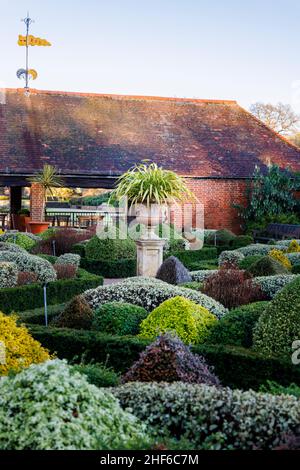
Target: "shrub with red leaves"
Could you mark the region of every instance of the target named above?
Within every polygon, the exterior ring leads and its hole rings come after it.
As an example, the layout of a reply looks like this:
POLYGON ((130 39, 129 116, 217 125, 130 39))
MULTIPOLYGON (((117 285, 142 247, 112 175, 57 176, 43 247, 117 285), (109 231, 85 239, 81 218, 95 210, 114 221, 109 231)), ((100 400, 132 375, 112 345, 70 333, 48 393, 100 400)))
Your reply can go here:
POLYGON ((55 270, 57 275, 57 279, 67 279, 74 278, 76 274, 77 268, 75 265, 67 264, 56 264, 53 266, 55 270))
POLYGON ((18 272, 18 276, 17 285, 19 286, 37 283, 38 281, 38 276, 34 272, 22 271, 20 272, 18 272))
POLYGON ((260 287, 253 283, 252 275, 246 271, 238 269, 235 265, 226 263, 220 267, 217 273, 210 276, 204 283, 202 292, 223 304, 227 308, 231 309, 243 305, 262 300, 266 300, 266 298, 260 287))
POLYGON ((147 347, 145 351, 141 353, 139 358, 121 379, 123 383, 135 381, 146 382, 173 382, 178 381, 219 386, 220 384, 219 380, 214 374, 211 369, 207 364, 204 358, 192 353, 189 347, 185 345, 178 337, 167 333, 159 336, 157 340, 147 347))
POLYGON ((73 245, 88 239, 92 237, 92 231, 82 230, 83 231, 70 228, 60 228, 55 231, 50 237, 45 240, 40 241, 37 245, 34 246, 32 253, 37 254, 39 253, 51 255, 53 254, 53 246, 55 241, 55 255, 59 256, 66 253, 71 253, 73 245))

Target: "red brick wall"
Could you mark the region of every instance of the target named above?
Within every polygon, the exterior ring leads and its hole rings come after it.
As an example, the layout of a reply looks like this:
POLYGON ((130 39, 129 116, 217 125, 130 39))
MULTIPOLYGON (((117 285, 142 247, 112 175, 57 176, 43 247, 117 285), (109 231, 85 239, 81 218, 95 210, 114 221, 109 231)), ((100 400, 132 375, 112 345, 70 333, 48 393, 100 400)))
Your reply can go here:
POLYGON ((44 220, 44 190, 42 186, 40 184, 36 183, 32 183, 31 185, 30 204, 30 212, 31 220, 35 222, 40 222, 44 220))
MULTIPOLYGON (((246 180, 199 179, 193 178, 186 180, 187 184, 196 196, 199 202, 204 205, 204 228, 215 229, 219 229, 226 228, 231 230, 236 233, 241 233, 240 221, 237 210, 231 206, 234 204, 245 204, 246 180)), ((175 209, 173 216, 174 224, 180 225, 181 218, 180 211, 175 209)))

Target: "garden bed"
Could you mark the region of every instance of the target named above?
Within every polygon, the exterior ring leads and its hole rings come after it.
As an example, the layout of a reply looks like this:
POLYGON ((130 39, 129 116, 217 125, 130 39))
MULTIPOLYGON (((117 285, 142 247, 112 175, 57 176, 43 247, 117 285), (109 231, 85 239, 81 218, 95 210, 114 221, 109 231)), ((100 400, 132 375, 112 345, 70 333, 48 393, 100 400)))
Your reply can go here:
MULTIPOLYGON (((85 359, 107 364, 119 372, 123 372, 135 362, 140 354, 151 341, 143 340, 133 336, 119 337, 91 331, 46 327, 39 325, 28 325, 32 335, 45 347, 60 358, 65 358, 69 360, 78 359, 84 354, 85 359)), ((195 346, 191 349, 196 353, 205 357, 210 365, 214 366, 216 375, 220 378, 222 384, 234 388, 240 388, 246 390, 250 388, 257 390, 269 380, 273 380, 283 385, 288 385, 293 382, 300 384, 300 368, 277 358, 266 358, 247 349, 230 346, 201 344, 195 346)))

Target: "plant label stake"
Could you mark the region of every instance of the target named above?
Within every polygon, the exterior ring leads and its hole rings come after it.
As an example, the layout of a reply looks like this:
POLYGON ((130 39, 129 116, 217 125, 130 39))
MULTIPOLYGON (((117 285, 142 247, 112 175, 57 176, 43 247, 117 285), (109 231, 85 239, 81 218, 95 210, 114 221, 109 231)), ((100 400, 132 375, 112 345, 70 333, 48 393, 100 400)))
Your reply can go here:
POLYGON ((47 284, 44 284, 43 288, 44 300, 44 307, 45 323, 46 328, 48 325, 48 319, 47 302, 47 284))

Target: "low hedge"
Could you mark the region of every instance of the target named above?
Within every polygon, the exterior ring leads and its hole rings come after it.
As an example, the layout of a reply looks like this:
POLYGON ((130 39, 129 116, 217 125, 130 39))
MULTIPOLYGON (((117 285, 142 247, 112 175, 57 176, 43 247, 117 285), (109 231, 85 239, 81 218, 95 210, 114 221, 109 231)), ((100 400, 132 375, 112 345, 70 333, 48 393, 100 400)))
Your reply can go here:
MULTIPOLYGON (((18 317, 21 322, 25 323, 43 325, 45 324, 45 316, 44 307, 38 307, 40 308, 31 309, 20 312, 18 312, 18 317)), ((47 309, 48 317, 49 322, 57 316, 65 309, 66 305, 65 302, 61 304, 49 305, 47 309)))
POLYGON ((109 278, 122 278, 131 277, 136 275, 136 259, 121 259, 117 261, 106 261, 94 260, 86 258, 81 258, 80 266, 91 273, 109 278))
MULTIPOLYGON (((90 331, 84 331, 46 327, 35 325, 28 325, 33 337, 52 352, 56 352, 59 358, 65 358, 71 360, 84 354, 87 361, 92 360, 99 363, 104 363, 118 372, 125 372, 138 358, 139 354, 151 342, 135 337, 124 337, 112 336, 90 331)), ((300 384, 300 368, 293 365, 288 361, 280 360, 276 358, 266 358, 247 349, 231 346, 202 344, 193 347, 192 351, 198 354, 203 355, 209 364, 214 366, 214 372, 219 378, 222 384, 234 388, 258 390, 262 384, 266 384, 268 380, 275 381, 283 385, 288 385, 292 383, 300 384)))
MULTIPOLYGON (((87 290, 95 288, 103 284, 103 277, 94 275, 79 269, 78 277, 71 279, 66 279, 58 280, 48 283, 47 288, 47 303, 51 305, 63 303, 69 300, 75 296, 82 293, 87 290)), ((44 306, 43 287, 41 284, 33 284, 16 287, 0 289, 0 311, 8 314, 13 311, 17 312, 44 306)))
POLYGON ((185 266, 186 268, 190 269, 190 266, 197 262, 207 260, 217 259, 217 249, 214 247, 204 247, 200 250, 187 250, 175 252, 172 253, 172 255, 179 259, 185 266))

